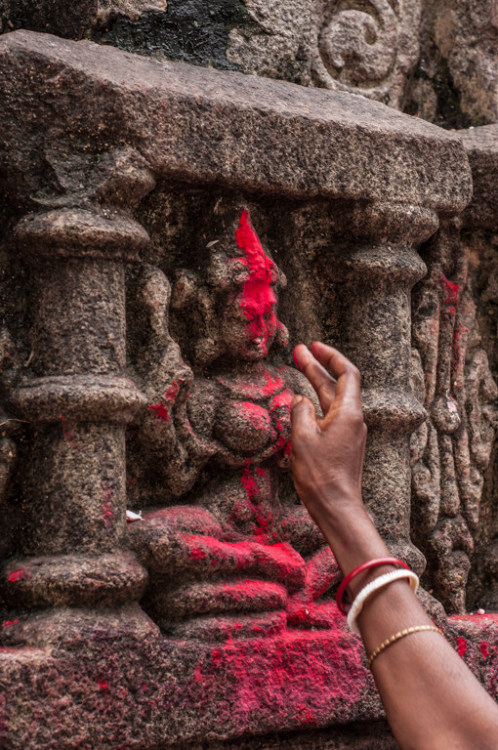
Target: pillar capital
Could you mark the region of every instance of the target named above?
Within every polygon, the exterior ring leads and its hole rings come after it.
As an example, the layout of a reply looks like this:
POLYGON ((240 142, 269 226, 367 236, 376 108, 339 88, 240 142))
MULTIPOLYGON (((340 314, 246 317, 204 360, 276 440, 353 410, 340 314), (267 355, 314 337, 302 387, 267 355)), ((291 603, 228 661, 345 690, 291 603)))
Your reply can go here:
POLYGON ((130 262, 136 260, 140 252, 148 246, 150 240, 147 232, 138 222, 120 212, 99 208, 88 208, 62 208, 40 213, 27 214, 15 227, 13 237, 15 243, 25 256, 34 260, 43 258, 51 261, 62 258, 75 257, 82 258, 104 258, 110 260, 130 262))

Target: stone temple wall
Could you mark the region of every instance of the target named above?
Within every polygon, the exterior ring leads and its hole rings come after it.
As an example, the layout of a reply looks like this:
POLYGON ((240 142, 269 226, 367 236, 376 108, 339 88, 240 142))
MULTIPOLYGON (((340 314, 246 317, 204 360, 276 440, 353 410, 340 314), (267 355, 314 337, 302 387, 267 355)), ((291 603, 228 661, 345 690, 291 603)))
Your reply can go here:
POLYGON ((395 749, 357 637, 350 633, 333 600, 340 576, 335 560, 296 497, 289 475, 290 398, 309 388, 289 358, 292 344, 320 339, 339 346, 362 370, 368 431, 364 499, 388 545, 422 576, 422 602, 493 696, 498 687, 498 522, 495 434, 498 423, 497 299, 498 214, 494 188, 498 166, 496 7, 486 4, 377 0, 357 2, 237 0, 90 0, 81 3, 0 1, 0 308, 0 509, 4 527, 0 542, 0 748, 10 750, 314 749, 395 749))

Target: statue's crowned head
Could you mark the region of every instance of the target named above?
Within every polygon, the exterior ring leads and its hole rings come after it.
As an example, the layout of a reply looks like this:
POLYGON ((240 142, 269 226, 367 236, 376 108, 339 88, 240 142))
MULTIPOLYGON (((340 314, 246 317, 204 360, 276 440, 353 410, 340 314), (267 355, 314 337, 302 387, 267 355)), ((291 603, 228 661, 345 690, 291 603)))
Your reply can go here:
POLYGON ((210 255, 203 279, 196 273, 186 270, 181 271, 174 286, 172 304, 174 311, 188 306, 198 308, 199 334, 193 353, 194 364, 205 366, 222 356, 245 361, 257 361, 265 358, 271 347, 277 345, 281 347, 287 345, 287 330, 277 319, 278 291, 287 284, 285 277, 265 251, 251 222, 248 209, 244 207, 238 217, 238 224, 235 230, 233 226, 218 240, 208 243, 210 255))

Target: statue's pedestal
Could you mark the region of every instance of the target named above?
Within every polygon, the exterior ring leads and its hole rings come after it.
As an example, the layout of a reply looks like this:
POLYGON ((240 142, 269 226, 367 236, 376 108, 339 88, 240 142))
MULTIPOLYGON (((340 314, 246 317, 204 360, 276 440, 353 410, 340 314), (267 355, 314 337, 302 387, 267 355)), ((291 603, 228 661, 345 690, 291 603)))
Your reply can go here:
MULTIPOLYGON (((123 611, 121 620, 114 614, 112 626, 103 616, 80 617, 77 630, 67 634, 64 648, 51 644, 41 648, 3 648, 0 652, 0 745, 5 748, 75 750, 118 750, 199 747, 202 741, 228 743, 234 748, 249 736, 266 738, 281 732, 313 731, 335 724, 334 730, 329 730, 329 745, 322 739, 323 747, 335 748, 334 732, 339 738, 344 727, 353 722, 372 722, 384 716, 359 639, 348 632, 289 632, 277 638, 229 641, 223 644, 206 644, 168 639, 139 624, 131 611, 123 611)), ((498 615, 472 615, 449 618, 447 636, 492 695, 498 695, 498 615)), ((24 624, 14 621, 3 623, 3 634, 10 639, 24 624)), ((274 747, 270 740, 262 739, 259 747, 274 747)), ((377 747, 392 748, 396 745, 381 744, 377 747)))
MULTIPOLYGON (((73 632, 64 648, 4 648, 0 653, 1 714, 0 725, 2 747, 33 749, 56 747, 60 750, 79 748, 117 749, 183 747, 194 741, 238 738, 249 735, 263 735, 294 730, 308 730, 360 720, 368 721, 382 717, 382 709, 363 657, 363 650, 358 638, 347 632, 289 632, 277 638, 267 638, 211 644, 175 641, 156 634, 127 630, 127 619, 123 616, 121 633, 116 619, 112 630, 99 629, 97 616, 95 621, 80 619, 80 633, 73 632)), ((11 638, 22 623, 3 624, 11 638)))

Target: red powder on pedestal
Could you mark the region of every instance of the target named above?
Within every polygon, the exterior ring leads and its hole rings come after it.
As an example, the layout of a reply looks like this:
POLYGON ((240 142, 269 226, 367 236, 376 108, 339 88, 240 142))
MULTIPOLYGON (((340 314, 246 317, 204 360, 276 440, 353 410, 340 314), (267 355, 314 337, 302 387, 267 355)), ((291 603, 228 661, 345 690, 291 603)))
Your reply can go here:
POLYGON ((486 641, 482 641, 479 647, 483 658, 487 658, 489 654, 490 643, 486 641))

